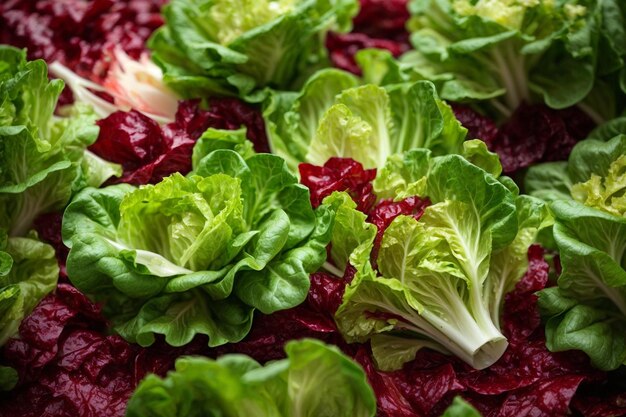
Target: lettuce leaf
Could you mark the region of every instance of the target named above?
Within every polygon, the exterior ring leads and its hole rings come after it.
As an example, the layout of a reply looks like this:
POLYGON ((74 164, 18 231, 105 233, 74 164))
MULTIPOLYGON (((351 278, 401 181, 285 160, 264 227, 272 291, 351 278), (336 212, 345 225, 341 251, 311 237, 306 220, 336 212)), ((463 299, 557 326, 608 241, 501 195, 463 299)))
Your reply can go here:
POLYGON ((26 62, 25 52, 10 47, 0 45, 0 167, 0 228, 7 229, 10 236, 24 236, 30 229, 35 218, 46 212, 63 209, 73 192, 87 184, 99 185, 111 176, 119 173, 119 168, 99 159, 85 157, 86 147, 95 141, 98 131, 95 121, 96 117, 91 109, 79 106, 72 109, 68 117, 56 118, 53 114, 59 96, 63 87, 63 82, 59 80, 48 81, 46 64, 41 60, 26 62))
POLYGON ((0 346, 4 345, 9 338, 16 335, 21 322, 25 317, 29 315, 39 302, 56 287, 59 271, 54 249, 49 245, 39 241, 34 233, 26 237, 7 237, 6 233, 0 228, 0 346))
POLYGON ((308 192, 287 169, 285 162, 277 156, 259 153, 245 160, 234 150, 217 150, 198 161, 195 171, 186 177, 176 173, 157 184, 138 188, 125 184, 99 189, 87 188, 76 196, 65 211, 63 223, 63 240, 70 249, 66 268, 70 280, 82 291, 105 303, 105 312, 113 321, 116 331, 128 340, 145 346, 154 343, 154 334, 164 334, 168 344, 179 346, 186 344, 198 333, 208 335, 211 347, 242 339, 250 329, 253 311, 257 309, 266 314, 293 307, 305 299, 309 285, 308 274, 320 267, 326 256, 325 248, 332 232, 333 214, 330 207, 322 206, 314 211, 310 204, 308 192))
POLYGON ((626 201, 624 194, 626 187, 624 168, 626 161, 626 132, 620 118, 596 129, 588 139, 578 143, 571 153, 568 162, 537 165, 530 168, 525 179, 526 190, 531 194, 551 202, 550 208, 554 215, 553 242, 559 252, 562 269, 556 286, 539 292, 539 306, 546 325, 546 342, 549 349, 556 352, 575 349, 584 351, 591 359, 592 365, 603 370, 616 370, 626 359, 626 246, 626 201))
POLYGON ((585 140, 580 142, 574 147, 567 163, 561 162, 542 164, 530 168, 525 178, 525 188, 529 194, 543 199, 547 201, 564 200, 574 200, 591 207, 622 217, 626 212, 626 199, 623 194, 626 189, 626 176, 623 169, 626 164, 626 134, 619 134, 611 139, 601 140, 604 134, 597 133, 585 140))
POLYGON ((591 359, 593 365, 604 370, 617 369, 626 359, 626 273, 624 261, 626 257, 626 219, 584 206, 576 201, 561 200, 551 204, 556 220, 553 234, 561 255, 562 272, 558 279, 558 286, 539 292, 539 305, 546 323, 546 338, 548 347, 552 352, 576 349, 584 351, 591 359))
POLYGON ((284 157, 295 170, 299 163, 304 162, 322 166, 331 157, 351 158, 361 163, 366 169, 382 167, 389 156, 416 148, 430 148, 435 155, 459 153, 467 132, 456 119, 451 108, 439 98, 432 83, 424 81, 380 87, 373 84, 358 85, 353 75, 336 70, 323 70, 312 77, 298 95, 279 93, 274 94, 266 104, 264 115, 268 126, 270 145, 274 152, 284 157))
POLYGON ((299 341, 290 341, 285 348, 288 358, 263 365, 244 355, 227 355, 215 360, 198 357, 184 357, 177 360, 175 370, 162 379, 152 374, 142 381, 128 403, 127 417, 135 417, 148 415, 161 416, 187 416, 191 415, 237 417, 251 416, 266 417, 308 417, 326 415, 341 417, 373 417, 376 413, 376 399, 362 368, 343 354, 336 348, 311 339, 306 339, 299 341))

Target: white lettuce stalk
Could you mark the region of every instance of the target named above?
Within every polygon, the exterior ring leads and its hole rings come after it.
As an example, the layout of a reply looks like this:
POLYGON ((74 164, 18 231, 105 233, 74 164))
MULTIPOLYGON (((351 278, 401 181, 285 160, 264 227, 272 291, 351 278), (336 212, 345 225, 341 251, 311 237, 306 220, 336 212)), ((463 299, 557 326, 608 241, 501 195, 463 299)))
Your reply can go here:
POLYGON ((103 118, 116 111, 126 111, 134 109, 143 113, 160 123, 167 123, 174 120, 178 104, 179 96, 164 84, 162 70, 152 62, 147 54, 143 54, 138 61, 128 56, 121 48, 116 48, 112 55, 114 61, 106 78, 101 85, 81 77, 59 62, 55 62, 50 65, 50 72, 57 77, 63 79, 71 89, 77 101, 91 104, 98 115, 103 118), (95 92, 104 92, 110 95, 113 99, 112 103, 98 96, 95 92))

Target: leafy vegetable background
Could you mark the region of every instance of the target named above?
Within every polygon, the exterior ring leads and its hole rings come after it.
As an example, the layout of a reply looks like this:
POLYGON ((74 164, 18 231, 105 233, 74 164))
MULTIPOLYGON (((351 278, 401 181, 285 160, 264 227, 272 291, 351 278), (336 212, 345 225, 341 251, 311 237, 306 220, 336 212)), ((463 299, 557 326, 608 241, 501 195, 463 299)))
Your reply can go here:
POLYGON ((616 0, 276 0, 272 1, 198 0, 9 0, 0 4, 0 45, 0 65, 0 416, 136 416, 145 415, 457 417, 626 415, 624 373, 626 350, 626 3, 616 0))

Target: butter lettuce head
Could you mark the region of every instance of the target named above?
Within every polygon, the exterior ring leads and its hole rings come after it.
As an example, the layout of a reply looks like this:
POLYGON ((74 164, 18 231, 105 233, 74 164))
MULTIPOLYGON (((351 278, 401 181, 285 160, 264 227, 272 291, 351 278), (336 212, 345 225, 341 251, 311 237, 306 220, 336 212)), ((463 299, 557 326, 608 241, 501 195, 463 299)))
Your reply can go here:
POLYGON ((105 312, 112 319, 116 331, 130 341, 149 346, 154 340, 154 334, 164 334, 167 343, 178 346, 188 343, 197 333, 208 335, 210 346, 241 340, 250 329, 254 308, 267 314, 295 306, 305 299, 309 285, 308 274, 316 270, 325 260, 325 247, 330 239, 333 215, 326 205, 314 211, 310 204, 308 192, 287 169, 285 162, 277 156, 266 154, 255 155, 246 160, 233 150, 218 150, 201 159, 193 173, 186 177, 176 173, 157 184, 137 188, 124 184, 101 189, 87 188, 76 196, 66 210, 63 221, 63 240, 71 248, 67 263, 68 275, 75 286, 105 304, 105 312))
POLYGON ((225 355, 216 360, 198 357, 184 357, 176 360, 176 369, 163 378, 151 375, 142 381, 128 403, 127 417, 152 416, 245 417, 249 416, 268 417, 304 417, 323 416, 346 417, 373 417, 376 413, 376 399, 372 389, 368 384, 364 370, 335 347, 326 345, 318 341, 305 339, 300 341, 290 341, 285 348, 288 358, 263 365, 244 355, 225 355))
POLYGON ((610 29, 623 24, 617 1, 587 1, 567 0, 563 1, 491 0, 414 0, 409 4, 413 16, 408 26, 412 33, 411 40, 415 49, 401 57, 401 67, 409 79, 429 79, 435 83, 442 98, 462 102, 482 102, 488 109, 506 118, 524 101, 542 101, 552 108, 564 108, 582 101, 592 89, 596 78, 604 69, 599 65, 598 50, 603 49, 602 60, 621 60, 621 43, 625 40, 624 33, 610 29))
POLYGON ((258 1, 208 0, 174 0, 164 7, 163 12, 166 23, 149 40, 153 60, 163 69, 165 82, 184 97, 195 97, 209 95, 234 95, 254 101, 256 92, 265 87, 286 90, 298 89, 305 78, 319 68, 328 64, 324 45, 325 35, 329 30, 346 31, 351 27, 351 21, 358 9, 358 3, 354 0, 262 0, 258 1))
MULTIPOLYGON (((526 272, 527 264, 526 254, 538 231, 550 224, 549 213, 541 200, 526 196, 518 196, 516 188, 508 178, 497 176, 470 162, 461 155, 434 156, 426 149, 415 149, 388 161, 375 183, 375 190, 386 197, 401 199, 414 195, 428 197, 431 203, 418 220, 411 216, 399 215, 385 231, 374 264, 370 260, 374 237, 359 231, 354 243, 341 238, 354 249, 348 261, 357 269, 354 280, 348 285, 342 304, 336 314, 337 323, 344 336, 350 341, 370 340, 374 356, 379 367, 385 370, 399 369, 405 363, 413 359, 417 350, 426 347, 453 354, 477 369, 482 369, 496 362, 506 349, 507 341, 500 331, 500 314, 505 295, 526 272)), ((493 172, 500 172, 486 149, 470 144, 466 149, 467 156, 493 172)))
POLYGON ((359 85, 353 75, 337 70, 323 70, 309 80, 298 94, 275 93, 268 102, 264 114, 268 127, 271 150, 284 157, 295 170, 301 161, 322 166, 330 157, 343 157, 355 159, 366 168, 378 168, 383 166, 390 155, 416 148, 429 148, 437 155, 459 153, 467 132, 456 119, 451 108, 438 97, 434 85, 426 81, 391 85, 383 87, 372 84, 359 85))
POLYGON ((73 191, 89 183, 98 186, 112 175, 121 173, 118 167, 93 157, 85 148, 97 139, 98 129, 94 122, 96 118, 91 110, 80 106, 73 109, 67 117, 60 118, 53 116, 58 98, 63 88, 63 82, 59 80, 48 81, 46 64, 42 61, 26 61, 25 52, 11 47, 0 46, 0 228, 7 229, 10 236, 25 236, 37 216, 46 212, 62 209, 67 203, 73 191))

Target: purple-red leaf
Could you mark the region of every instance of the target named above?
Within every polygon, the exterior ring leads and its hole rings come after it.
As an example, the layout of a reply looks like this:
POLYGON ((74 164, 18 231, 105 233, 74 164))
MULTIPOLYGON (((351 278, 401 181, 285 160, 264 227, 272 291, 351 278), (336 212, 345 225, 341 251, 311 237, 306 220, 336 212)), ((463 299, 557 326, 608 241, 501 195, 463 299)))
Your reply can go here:
POLYGON ((324 198, 336 191, 346 191, 357 204, 357 209, 365 213, 369 212, 376 200, 376 196, 373 192, 372 182, 376 175, 376 169, 365 170, 360 163, 350 158, 344 158, 332 157, 322 166, 318 166, 304 163, 299 165, 299 170, 301 178, 301 183, 309 188, 311 201, 313 207, 318 207, 324 198))
POLYGON ((120 47, 133 58, 138 59, 142 52, 146 51, 146 41, 153 31, 164 23, 159 10, 166 0, 127 0, 123 1, 105 0, 5 0, 0 3, 0 43, 28 48, 29 59, 43 58, 48 62, 59 61, 80 75, 97 82, 104 80, 108 71, 112 52, 115 47, 120 47))
POLYGON ((268 149, 263 119, 258 110, 236 99, 217 99, 210 102, 209 110, 200 109, 199 101, 186 101, 180 102, 175 121, 163 126, 141 113, 133 110, 128 112, 115 112, 108 117, 97 122, 100 132, 97 140, 89 149, 104 159, 123 165, 123 177, 113 180, 116 183, 123 182, 138 185, 157 182, 175 172, 186 174, 191 170, 191 157, 194 145, 203 132, 210 127, 220 129, 238 129, 245 125, 247 129, 247 137, 253 142, 256 151, 261 152, 268 149))

